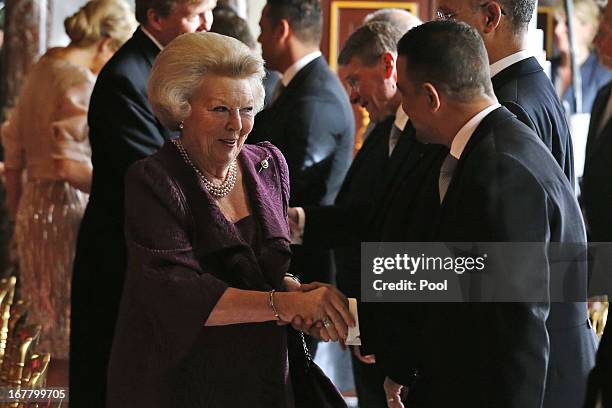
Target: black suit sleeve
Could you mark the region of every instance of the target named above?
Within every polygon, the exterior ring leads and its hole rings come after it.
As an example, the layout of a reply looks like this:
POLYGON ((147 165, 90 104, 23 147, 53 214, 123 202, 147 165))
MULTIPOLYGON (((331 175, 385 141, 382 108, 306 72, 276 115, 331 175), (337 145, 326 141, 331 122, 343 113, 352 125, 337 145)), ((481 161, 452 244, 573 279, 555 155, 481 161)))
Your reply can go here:
POLYGON ((308 207, 304 208, 306 218, 303 237, 303 245, 310 247, 318 247, 328 249, 332 249, 342 246, 360 242, 364 240, 364 229, 366 226, 370 207, 364 203, 355 203, 348 205, 336 205, 330 206, 308 207))

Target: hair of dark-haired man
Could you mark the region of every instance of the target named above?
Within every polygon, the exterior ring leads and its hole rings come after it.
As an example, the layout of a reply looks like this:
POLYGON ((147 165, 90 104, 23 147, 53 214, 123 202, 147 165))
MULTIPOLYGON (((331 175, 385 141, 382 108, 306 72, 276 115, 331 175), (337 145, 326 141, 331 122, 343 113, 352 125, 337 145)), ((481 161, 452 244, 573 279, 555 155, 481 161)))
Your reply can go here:
POLYGON ((253 50, 256 46, 256 42, 251 32, 247 22, 230 9, 223 8, 219 10, 216 7, 213 11, 213 23, 210 30, 212 32, 228 36, 237 39, 253 50))
POLYGON ((322 17, 320 0, 267 0, 268 10, 268 16, 272 24, 277 24, 280 20, 285 19, 293 31, 296 38, 306 44, 313 45, 317 45, 321 42, 322 28, 322 17))
POLYGON ((534 12, 536 0, 496 0, 504 12, 510 26, 515 34, 521 34, 526 33, 529 24, 534 12))
POLYGON ((398 42, 402 37, 405 32, 389 22, 375 21, 362 26, 352 33, 346 41, 338 57, 338 63, 341 65, 348 65, 353 57, 358 57, 361 63, 367 66, 374 66, 380 61, 380 57, 386 52, 396 52, 398 42))
POLYGON ((407 76, 413 83, 418 84, 429 82, 450 99, 461 102, 469 102, 483 95, 493 96, 487 53, 481 37, 478 32, 465 23, 452 21, 432 21, 416 27, 404 35, 398 43, 398 56, 405 57, 408 68, 407 76))
POLYGON ((149 9, 155 10, 159 15, 164 17, 169 15, 173 6, 178 1, 174 0, 135 0, 135 16, 137 21, 141 24, 147 24, 147 13, 149 9))

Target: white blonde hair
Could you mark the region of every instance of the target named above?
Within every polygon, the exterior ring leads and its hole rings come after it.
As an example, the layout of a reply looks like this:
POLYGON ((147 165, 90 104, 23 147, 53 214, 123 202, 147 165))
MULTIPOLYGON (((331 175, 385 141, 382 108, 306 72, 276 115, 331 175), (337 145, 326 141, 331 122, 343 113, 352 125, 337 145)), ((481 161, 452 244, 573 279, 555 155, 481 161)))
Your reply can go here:
POLYGON ((64 26, 67 34, 71 40, 71 44, 80 47, 85 47, 95 43, 99 40, 105 38, 110 38, 112 47, 116 51, 129 39, 135 30, 137 25, 132 11, 127 3, 122 0, 91 0, 82 7, 75 13, 64 20, 64 26))
POLYGON ((265 74, 263 59, 238 40, 219 34, 208 32, 204 33, 189 33, 181 35, 169 43, 157 57, 151 71, 148 83, 148 97, 153 111, 163 125, 172 130, 177 130, 180 123, 190 115, 191 111, 190 100, 201 85, 207 74, 213 74, 233 78, 248 79, 251 85, 254 101, 255 112, 259 112, 263 107, 265 93, 262 81, 265 74))

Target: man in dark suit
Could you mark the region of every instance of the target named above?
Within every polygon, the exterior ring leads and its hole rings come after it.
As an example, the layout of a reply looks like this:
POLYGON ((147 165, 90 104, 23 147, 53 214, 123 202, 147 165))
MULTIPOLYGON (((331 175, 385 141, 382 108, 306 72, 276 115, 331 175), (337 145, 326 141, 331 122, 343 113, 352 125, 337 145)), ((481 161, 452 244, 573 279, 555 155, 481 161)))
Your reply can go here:
POLYGON ((574 184, 573 151, 569 129, 562 106, 549 79, 537 61, 528 51, 528 26, 536 4, 536 0, 497 0, 483 3, 470 0, 438 0, 438 17, 442 19, 453 19, 465 22, 477 30, 484 40, 489 59, 494 92, 500 103, 505 104, 512 101, 511 110, 535 132, 549 149, 572 184, 574 184))
POLYGON ((610 181, 612 176, 612 166, 610 160, 612 156, 612 105, 612 81, 599 91, 593 105, 588 133, 584 173, 582 179, 581 196, 589 229, 589 240, 595 242, 612 242, 612 185, 610 181))
MULTIPOLYGON (((592 276, 591 286, 595 295, 612 294, 612 287, 604 287, 610 280, 607 276, 602 280, 600 274, 610 274, 607 260, 609 256, 609 244, 612 240, 612 185, 610 181, 612 176, 612 81, 602 88, 598 93, 593 106, 587 140, 585 165, 581 188, 581 197, 588 228, 589 241, 597 243, 604 242, 609 243, 593 254, 596 268, 592 276), (602 260, 596 260, 597 256, 601 256, 602 260)), ((586 406, 590 408, 595 406, 595 402, 600 395, 605 408, 612 404, 612 389, 609 385, 612 381, 612 330, 608 322, 600 343, 597 358, 597 365, 592 372, 589 383, 589 393, 586 406)))
POLYGON ((124 201, 124 175, 131 164, 157 151, 170 134, 153 115, 147 99, 146 86, 152 63, 163 46, 182 33, 206 30, 210 27, 215 0, 185 1, 170 1, 136 0, 136 18, 141 24, 133 36, 114 56, 99 74, 92 96, 89 111, 90 141, 92 149, 93 176, 90 199, 79 231, 72 287, 71 338, 70 367, 71 405, 77 407, 105 407, 106 372, 126 267, 126 251, 123 227, 124 201))
MULTIPOLYGON (((249 138, 250 143, 268 140, 280 149, 287 161, 290 172, 291 194, 290 206, 324 205, 333 203, 351 161, 354 136, 354 119, 348 98, 338 78, 329 68, 319 50, 322 22, 321 8, 318 0, 268 0, 263 10, 260 23, 262 52, 268 68, 284 74, 270 107, 257 115, 254 128, 249 138)), ((305 281, 331 281, 333 266, 331 252, 295 247, 290 271, 305 281)))
MULTIPOLYGON (((403 163, 409 143, 403 140, 411 136, 404 134, 412 130, 407 124, 408 117, 400 108, 401 97, 396 86, 396 44, 402 36, 419 19, 408 13, 407 17, 401 16, 399 26, 380 21, 362 26, 349 36, 342 49, 338 59, 345 81, 349 85, 351 103, 360 105, 366 109, 374 126, 367 135, 361 148, 356 155, 338 193, 333 206, 316 206, 291 208, 289 212, 292 235, 302 244, 307 247, 333 248, 336 271, 336 282, 339 289, 348 297, 360 298, 360 243, 373 235, 369 221, 376 204, 384 198, 403 163)), ((352 365, 359 403, 367 407, 387 407, 383 386, 384 375, 377 369, 373 356, 362 356, 359 347, 354 346, 352 356, 352 365)))
MULTIPOLYGON (((550 81, 535 58, 527 50, 527 26, 533 14, 536 0, 501 0, 479 3, 468 0, 438 0, 438 13, 440 17, 462 20, 477 30, 483 39, 488 54, 494 92, 499 101, 515 114, 538 135, 551 152, 570 182, 574 187, 573 151, 569 128, 561 105, 550 81)), ((572 303, 556 303, 551 304, 551 310, 547 325, 551 339, 550 374, 548 378, 548 390, 566 390, 562 392, 550 391, 560 398, 546 398, 544 406, 553 408, 567 402, 566 395, 584 395, 583 384, 594 363, 595 345, 592 331, 586 322, 588 318, 586 304, 580 302, 572 303)))
MULTIPOLYGON (((583 177, 582 192, 583 205, 589 227, 590 240, 612 242, 612 223, 609 217, 612 195, 609 189, 608 175, 612 173, 612 166, 610 158, 610 138, 612 122, 610 115, 612 96, 612 82, 600 90, 593 107, 587 142, 587 146, 585 166, 583 177)), ((612 406, 612 344, 612 330, 609 319, 599 346, 596 366, 591 374, 586 408, 595 407, 598 398, 604 408, 612 406)), ((595 41, 601 59, 608 66, 612 66, 612 6, 608 5, 606 12, 606 17, 602 19, 598 34, 595 41)), ((612 294, 612 287, 601 288, 603 293, 612 294)), ((604 272, 609 276, 610 272, 607 268, 604 272)), ((609 255, 609 250, 604 254, 609 255)))
MULTIPOLYGON (((442 242, 533 242, 548 246, 550 242, 567 243, 584 243, 585 231, 580 212, 569 182, 538 136, 496 101, 490 80, 486 52, 478 32, 463 23, 436 21, 417 27, 404 36, 398 46, 398 85, 403 97, 403 106, 414 124, 419 140, 447 145, 451 151, 441 168, 438 184, 441 207, 433 240, 442 242)), ((456 304, 445 303, 420 305, 421 326, 399 337, 406 350, 396 361, 398 367, 385 382, 390 407, 399 407, 402 388, 399 384, 410 385, 407 402, 410 407, 542 407, 549 369, 549 344, 546 323, 550 303, 546 301, 551 263, 546 251, 540 251, 528 259, 539 266, 520 276, 529 284, 543 282, 542 302, 480 303, 468 291, 467 302, 456 304)), ((519 256, 501 267, 512 273, 520 272, 525 263, 519 256)), ((556 407, 579 407, 579 396, 568 396, 568 400, 556 407)), ((484 275, 467 273, 465 283, 473 285, 484 275)), ((577 277, 586 281, 586 272, 583 267, 577 277)), ((400 315, 396 313, 395 324, 400 325, 400 315)), ((586 282, 571 282, 584 287, 586 282)), ((409 314, 414 311, 406 305, 409 314)))

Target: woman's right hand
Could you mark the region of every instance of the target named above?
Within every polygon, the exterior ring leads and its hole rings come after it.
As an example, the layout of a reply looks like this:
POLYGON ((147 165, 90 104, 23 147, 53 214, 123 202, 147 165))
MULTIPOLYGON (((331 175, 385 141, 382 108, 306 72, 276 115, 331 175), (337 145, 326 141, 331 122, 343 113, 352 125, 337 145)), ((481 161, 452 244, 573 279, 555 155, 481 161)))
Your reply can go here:
POLYGON ((355 323, 348 309, 348 300, 338 289, 331 285, 317 282, 308 284, 302 284, 300 288, 301 292, 297 293, 289 293, 282 297, 283 302, 279 305, 279 312, 283 321, 292 321, 294 317, 299 316, 305 321, 310 321, 315 322, 320 321, 324 323, 331 340, 336 341, 340 338, 346 339, 348 332, 348 327, 354 327, 355 323))

